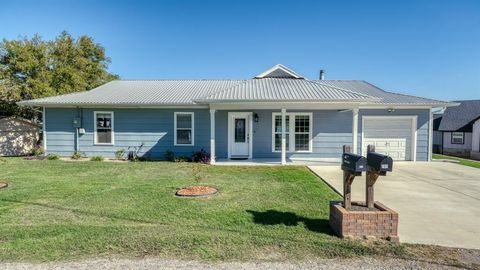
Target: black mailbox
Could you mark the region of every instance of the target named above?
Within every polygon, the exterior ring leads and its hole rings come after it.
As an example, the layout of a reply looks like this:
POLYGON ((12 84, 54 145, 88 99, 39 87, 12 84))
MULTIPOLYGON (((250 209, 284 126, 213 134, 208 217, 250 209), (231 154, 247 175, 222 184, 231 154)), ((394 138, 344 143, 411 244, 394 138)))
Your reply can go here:
POLYGON ((366 171, 366 167, 367 163, 365 157, 359 155, 348 153, 343 153, 342 156, 342 167, 341 165, 342 170, 350 172, 356 175, 361 175, 361 171, 362 172, 366 171))
POLYGON ((384 174, 388 171, 389 172, 391 172, 393 167, 393 162, 392 158, 386 155, 381 154, 374 152, 369 152, 367 155, 367 163, 369 167, 376 171, 381 172, 384 174))

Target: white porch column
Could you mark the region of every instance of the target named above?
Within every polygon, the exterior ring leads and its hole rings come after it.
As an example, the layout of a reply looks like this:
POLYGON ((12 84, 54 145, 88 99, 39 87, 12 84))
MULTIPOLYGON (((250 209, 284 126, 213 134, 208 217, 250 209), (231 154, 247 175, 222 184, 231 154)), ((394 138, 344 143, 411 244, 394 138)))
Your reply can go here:
POLYGON ((46 125, 46 111, 45 107, 43 107, 42 122, 42 131, 43 149, 44 153, 46 153, 47 149, 47 142, 46 125))
POLYGON ((215 114, 216 110, 214 109, 210 109, 210 152, 210 164, 214 165, 215 163, 216 156, 215 153, 215 114))
POLYGON ((282 108, 281 111, 281 124, 282 128, 281 139, 281 163, 282 165, 286 165, 286 109, 282 108))
POLYGON ((354 108, 352 111, 353 116, 352 131, 352 153, 357 154, 358 152, 358 114, 359 110, 358 108, 354 108))

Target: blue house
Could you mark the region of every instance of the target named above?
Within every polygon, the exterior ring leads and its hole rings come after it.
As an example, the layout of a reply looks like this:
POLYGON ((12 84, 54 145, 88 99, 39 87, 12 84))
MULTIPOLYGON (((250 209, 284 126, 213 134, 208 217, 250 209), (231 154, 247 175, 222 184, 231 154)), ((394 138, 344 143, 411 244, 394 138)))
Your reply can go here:
POLYGON ((168 149, 179 155, 191 155, 193 151, 204 149, 213 156, 212 163, 219 159, 275 159, 284 164, 289 160, 339 161, 343 145, 350 145, 355 153, 365 154, 367 145, 374 144, 378 152, 386 153, 396 160, 427 161, 431 158, 432 124, 432 108, 450 106, 450 103, 430 99, 387 92, 367 82, 359 80, 309 80, 283 65, 277 65, 251 79, 242 80, 119 80, 110 82, 89 91, 19 102, 19 105, 43 107, 44 117, 44 148, 47 153, 69 156, 76 151, 84 152, 88 156, 98 155, 110 157, 119 149, 139 149, 139 154, 152 159, 162 159, 168 149))

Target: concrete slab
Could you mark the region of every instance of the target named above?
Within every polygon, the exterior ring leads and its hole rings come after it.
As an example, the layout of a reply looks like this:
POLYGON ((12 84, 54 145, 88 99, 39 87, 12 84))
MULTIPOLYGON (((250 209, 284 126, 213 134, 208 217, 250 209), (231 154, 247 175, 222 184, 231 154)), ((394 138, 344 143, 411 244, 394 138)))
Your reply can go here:
MULTIPOLYGON (((480 169, 465 166, 453 163, 439 162, 396 162, 394 166, 394 171, 385 177, 380 177, 375 186, 375 200, 382 202, 399 213, 399 236, 401 242, 411 243, 430 244, 455 247, 480 249, 480 169)), ((310 166, 309 168, 340 193, 343 193, 342 173, 340 166, 310 166)), ((356 177, 352 187, 352 200, 365 200, 365 176, 356 177)))
MULTIPOLYGON (((282 166, 281 162, 279 158, 265 158, 243 159, 236 159, 238 160, 224 158, 220 158, 216 160, 216 165, 235 166, 282 166)), ((331 166, 338 165, 341 163, 337 162, 319 161, 312 159, 301 159, 297 158, 295 159, 287 159, 286 165, 297 166, 331 166)))

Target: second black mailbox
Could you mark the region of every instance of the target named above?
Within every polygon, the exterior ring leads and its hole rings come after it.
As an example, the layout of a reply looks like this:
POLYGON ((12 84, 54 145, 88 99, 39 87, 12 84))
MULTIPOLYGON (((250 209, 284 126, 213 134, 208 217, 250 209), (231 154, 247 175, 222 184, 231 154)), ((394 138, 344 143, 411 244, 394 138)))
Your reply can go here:
POLYGON ((361 175, 362 172, 366 171, 366 167, 367 163, 365 157, 359 155, 348 153, 343 153, 342 160, 342 167, 341 165, 342 170, 347 171, 355 175, 361 175))
POLYGON ((387 171, 391 172, 393 168, 393 162, 392 158, 386 155, 381 154, 374 152, 369 152, 367 155, 367 163, 370 168, 385 175, 387 171))

